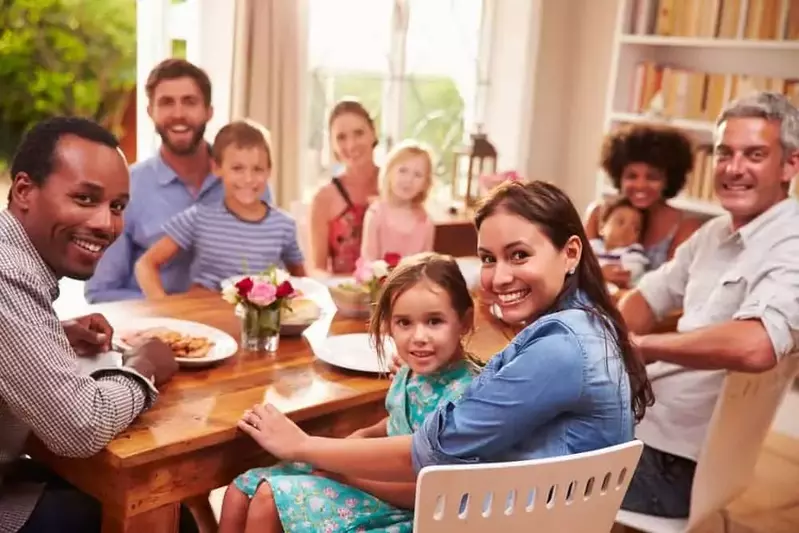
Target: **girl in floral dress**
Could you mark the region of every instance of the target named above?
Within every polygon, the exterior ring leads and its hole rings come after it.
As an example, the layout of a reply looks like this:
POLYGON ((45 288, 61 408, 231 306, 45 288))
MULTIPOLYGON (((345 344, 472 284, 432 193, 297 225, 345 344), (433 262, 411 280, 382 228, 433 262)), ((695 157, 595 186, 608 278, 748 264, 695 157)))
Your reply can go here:
MULTIPOLYGON (((406 363, 393 380, 385 401, 388 417, 374 425, 357 431, 347 438, 374 438, 411 434, 440 403, 458 400, 482 363, 465 352, 462 341, 473 325, 473 302, 466 283, 454 259, 436 254, 419 254, 405 259, 391 272, 384 285, 371 319, 370 332, 378 349, 378 358, 385 360, 383 337, 390 336, 400 358, 406 363)), ((352 478, 315 471, 308 464, 288 463, 266 468, 257 468, 240 475, 227 490, 223 506, 219 533, 261 531, 294 533, 375 532, 403 533, 412 531, 415 482, 389 482, 352 478)), ((239 426, 247 433, 250 427, 246 413, 239 426)))

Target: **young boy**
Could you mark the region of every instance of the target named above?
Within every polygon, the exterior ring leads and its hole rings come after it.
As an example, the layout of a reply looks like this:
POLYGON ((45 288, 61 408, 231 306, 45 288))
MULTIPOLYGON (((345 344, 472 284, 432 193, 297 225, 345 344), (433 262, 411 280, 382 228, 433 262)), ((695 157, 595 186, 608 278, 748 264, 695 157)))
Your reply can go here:
POLYGON ((634 207, 628 199, 622 197, 608 206, 602 216, 600 231, 601 238, 591 240, 590 242, 601 266, 612 264, 617 264, 630 273, 631 283, 635 283, 644 272, 648 264, 648 260, 643 247, 639 241, 644 232, 645 220, 644 212, 634 207))
POLYGON ((271 170, 271 153, 267 133, 264 128, 250 121, 235 121, 223 127, 216 136, 212 150, 214 172, 223 181, 224 201, 217 205, 193 205, 167 222, 164 227, 165 236, 154 244, 135 264, 135 275, 147 299, 166 296, 158 270, 182 250, 193 252, 192 283, 212 290, 220 290, 220 283, 227 278, 246 273, 254 273, 275 265, 285 268, 294 276, 305 276, 304 259, 297 241, 296 223, 289 214, 261 201, 271 170))

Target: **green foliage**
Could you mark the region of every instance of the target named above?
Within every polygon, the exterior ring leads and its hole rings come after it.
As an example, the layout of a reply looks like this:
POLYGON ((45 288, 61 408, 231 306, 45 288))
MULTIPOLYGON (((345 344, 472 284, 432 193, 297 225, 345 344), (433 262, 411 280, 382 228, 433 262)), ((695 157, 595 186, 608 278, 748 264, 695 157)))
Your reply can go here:
POLYGON ((121 121, 131 91, 136 85, 136 0, 0 0, 0 159, 6 158, 12 153, 24 131, 39 120, 58 114, 92 117, 121 135, 121 121))
MULTIPOLYGON (((464 132, 463 112, 464 103, 452 78, 440 76, 416 76, 406 78, 403 107, 404 124, 402 138, 412 138, 427 144, 434 150, 437 161, 436 173, 444 181, 449 181, 453 165, 453 149, 462 143, 464 132)), ((376 129, 380 133, 382 101, 384 88, 382 76, 371 74, 349 74, 327 75, 318 72, 311 87, 311 119, 313 125, 326 125, 325 106, 329 86, 332 86, 332 102, 347 97, 355 97, 365 106, 375 120, 376 129)), ((321 131, 312 129, 311 146, 316 149, 322 149, 321 131)), ((392 139, 393 143, 403 139, 392 139)))

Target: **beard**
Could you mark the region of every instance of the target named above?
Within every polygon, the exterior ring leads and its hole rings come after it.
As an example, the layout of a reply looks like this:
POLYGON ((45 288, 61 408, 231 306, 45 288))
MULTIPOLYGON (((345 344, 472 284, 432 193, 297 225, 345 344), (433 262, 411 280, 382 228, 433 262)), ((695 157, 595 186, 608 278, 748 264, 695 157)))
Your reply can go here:
POLYGON ((193 133, 191 138, 188 144, 184 146, 177 146, 171 142, 169 138, 168 127, 160 127, 156 126, 156 131, 160 137, 164 146, 170 151, 177 155, 190 155, 196 152, 197 149, 203 140, 207 124, 205 123, 198 127, 191 129, 193 133))

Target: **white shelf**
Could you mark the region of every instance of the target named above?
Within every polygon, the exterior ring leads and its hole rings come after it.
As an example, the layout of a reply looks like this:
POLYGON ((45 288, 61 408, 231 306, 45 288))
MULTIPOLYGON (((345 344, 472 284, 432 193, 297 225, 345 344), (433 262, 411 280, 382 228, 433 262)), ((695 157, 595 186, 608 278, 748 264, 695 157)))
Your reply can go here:
POLYGON ((766 51, 770 50, 783 51, 799 51, 799 41, 777 40, 757 40, 702 38, 671 36, 626 34, 622 34, 619 38, 620 45, 633 45, 657 47, 679 47, 702 48, 713 48, 733 50, 749 50, 766 51))
MULTIPOLYGON (((728 75, 788 79, 797 79, 799 62, 799 40, 761 40, 651 35, 658 11, 650 11, 658 6, 658 0, 619 0, 605 110, 605 130, 610 131, 620 123, 649 123, 670 125, 685 131, 699 144, 712 143, 716 120, 697 120, 626 111, 635 108, 633 94, 636 90, 637 66, 646 62, 681 70, 728 75), (646 13, 647 21, 643 24, 639 13, 646 13), (636 7, 647 6, 645 11, 637 12, 636 7), (636 28, 650 33, 633 33, 636 28)), ((680 196, 669 201, 671 205, 704 218, 724 214, 719 203, 680 196)), ((608 183, 604 172, 598 171, 595 189, 597 197, 617 193, 608 183)), ((737 3, 741 11, 736 35, 744 36, 750 0, 742 0, 737 3)), ((790 0, 781 0, 782 22, 784 29, 790 0)), ((728 99, 732 89, 730 83, 725 87, 724 100, 728 99)), ((697 0, 703 3, 710 0, 697 0)))
MULTIPOLYGON (((680 195, 667 201, 669 205, 681 210, 696 214, 702 215, 706 217, 713 217, 725 214, 725 211, 719 203, 700 200, 680 195)), ((602 195, 611 196, 618 194, 618 191, 612 185, 605 185, 602 191, 602 195)))
POLYGON ((696 132, 712 136, 716 126, 713 122, 676 118, 671 118, 654 115, 649 115, 625 112, 614 112, 610 114, 610 119, 617 122, 640 123, 644 123, 667 124, 680 129, 696 132))

